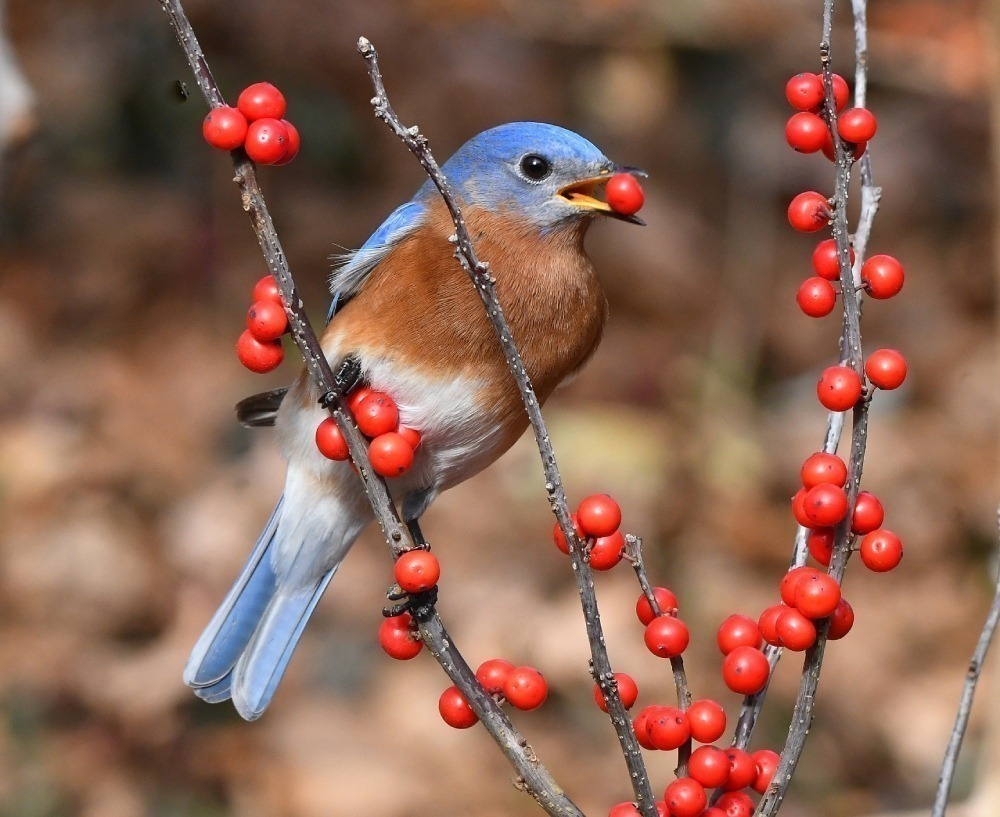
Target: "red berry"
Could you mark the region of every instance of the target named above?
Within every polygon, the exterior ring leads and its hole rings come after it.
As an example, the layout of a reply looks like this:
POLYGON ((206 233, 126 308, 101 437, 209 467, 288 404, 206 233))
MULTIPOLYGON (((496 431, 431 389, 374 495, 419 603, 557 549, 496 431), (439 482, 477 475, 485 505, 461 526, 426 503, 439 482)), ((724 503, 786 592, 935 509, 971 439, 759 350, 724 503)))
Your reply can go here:
POLYGON ((410 614, 404 613, 398 616, 385 618, 379 627, 378 636, 381 647, 389 656, 398 660, 407 660, 416 656, 422 649, 423 643, 417 636, 417 630, 410 614))
POLYGON ((421 442, 422 436, 418 430, 404 426, 399 426, 397 429, 397 433, 405 439, 409 443, 411 448, 415 451, 419 448, 421 442))
MULTIPOLYGON (((569 547, 561 529, 560 524, 556 522, 553 529, 553 539, 559 550, 568 555, 569 553, 569 547)), ((579 526, 577 514, 570 514, 570 519, 578 538, 583 541, 586 538, 579 526)))
POLYGON ((658 707, 652 706, 647 706, 642 709, 639 714, 633 721, 632 725, 637 740, 642 747, 648 750, 655 750, 656 748, 650 740, 648 732, 648 718, 655 712, 658 707))
POLYGON ((838 131, 842 139, 851 143, 867 142, 875 135, 877 128, 876 118, 871 112, 863 108, 852 108, 841 113, 838 118, 838 131))
MULTIPOLYGON (((818 276, 830 281, 840 280, 840 272, 839 259, 835 240, 831 238, 819 242, 814 250, 812 257, 812 264, 815 271, 818 276)), ((852 247, 850 251, 850 262, 853 266, 855 260, 855 254, 852 247)))
POLYGON ((353 410, 357 424, 362 433, 369 437, 373 438, 386 433, 395 431, 399 423, 399 416, 398 409, 392 398, 385 394, 373 391, 363 398, 353 410))
POLYGON ((805 513, 811 523, 810 527, 827 527, 835 525, 847 516, 848 510, 848 499, 843 489, 829 483, 822 483, 809 489, 803 501, 805 513))
POLYGON ((674 779, 667 787, 663 797, 671 817, 699 817, 707 805, 707 795, 703 786, 691 777, 674 779))
POLYGON ((866 284, 870 296, 876 299, 887 299, 893 297, 901 291, 904 281, 904 271, 900 263, 892 256, 882 254, 872 256, 866 260, 861 269, 861 278, 866 284))
POLYGON ((352 414, 356 412, 361 402, 370 395, 374 393, 372 388, 365 386, 361 386, 350 392, 347 398, 347 405, 352 414))
POLYGON ((875 572, 886 572, 895 568, 901 560, 903 553, 902 544, 898 536, 886 529, 879 529, 869 533, 862 539, 859 550, 862 562, 871 570, 875 572))
POLYGON ((590 565, 593 570, 604 571, 609 570, 617 565, 621 560, 626 542, 624 536, 619 530, 609 536, 597 538, 589 554, 590 565))
POLYGON ((800 112, 792 115, 786 123, 785 132, 785 138, 790 147, 801 153, 814 153, 821 150, 828 136, 827 124, 819 116, 809 112, 800 112))
POLYGON ((806 487, 797 491, 793 496, 791 502, 792 512, 794 517, 799 524, 805 527, 810 527, 812 523, 806 515, 805 510, 804 502, 807 491, 806 487))
POLYGON ((832 312, 836 304, 836 291, 829 281, 818 276, 806 279, 801 285, 795 298, 802 312, 808 316, 817 318, 826 316, 832 312))
POLYGON ((514 664, 504 659, 494 657, 483 662, 476 671, 476 677, 489 694, 502 694, 503 686, 510 674, 515 668, 514 664))
POLYGON ((239 337, 237 343, 237 354, 240 361, 246 368, 257 373, 266 373, 278 367, 283 360, 284 354, 280 340, 265 342, 258 341, 247 329, 239 337))
POLYGON ((835 530, 831 527, 820 527, 810 531, 807 541, 807 545, 810 555, 820 564, 825 567, 828 567, 832 558, 832 554, 835 537, 835 530))
POLYGON ((730 764, 728 756, 726 752, 714 746, 701 746, 694 750, 689 759, 688 774, 702 786, 709 788, 715 788, 724 785, 729 776, 730 764))
POLYGON ((280 166, 284 166, 291 162, 298 154, 301 144, 301 137, 296 127, 291 123, 285 119, 281 119, 281 124, 285 127, 288 137, 288 142, 284 156, 273 164, 280 166))
POLYGON ((394 579, 405 593, 418 593, 426 591, 437 584, 440 576, 440 565, 436 557, 427 550, 415 549, 403 553, 396 561, 394 567, 394 579))
POLYGON ((250 122, 261 119, 268 118, 279 120, 283 117, 286 111, 286 102, 280 91, 270 83, 260 82, 249 86, 240 93, 237 104, 238 109, 250 122))
POLYGON ((752 786, 757 793, 762 794, 766 791, 772 780, 780 759, 780 754, 771 750, 764 749, 754 752, 751 756, 756 766, 756 776, 752 786))
POLYGON ((870 492, 863 491, 858 494, 853 515, 851 529, 854 534, 867 534, 880 527, 884 519, 884 510, 880 501, 870 492))
MULTIPOLYGON (((630 709, 636 702, 638 695, 638 688, 634 680, 628 675, 624 673, 614 673, 614 677, 616 681, 620 698, 625 708, 630 709)), ((594 700, 598 707, 604 712, 608 711, 606 702, 599 685, 595 683, 594 690, 594 700)))
POLYGON ((764 610, 759 618, 758 625, 764 640, 769 644, 773 646, 781 646, 781 640, 777 633, 775 625, 777 618, 789 607, 784 604, 777 604, 769 607, 764 610))
POLYGON ((770 667, 767 658, 759 650, 746 646, 736 648, 725 657, 723 664, 723 679, 729 689, 735 692, 746 696, 755 694, 763 689, 767 682, 770 671, 770 667))
POLYGON ((315 442, 321 454, 331 460, 340 461, 349 459, 349 447, 340 429, 332 417, 326 417, 317 427, 315 434, 315 442))
POLYGON ((287 130, 279 120, 271 118, 257 119, 249 125, 244 148, 250 159, 259 164, 275 164, 285 155, 289 142, 287 130))
POLYGON ((221 106, 213 109, 208 113, 203 122, 203 137, 214 148, 231 151, 241 146, 244 142, 248 126, 246 118, 237 109, 227 106, 221 106))
POLYGON ((824 88, 822 78, 816 74, 806 72, 795 75, 787 82, 785 90, 786 98, 792 107, 800 111, 813 111, 822 106, 824 98, 824 88))
POLYGON ((799 566, 790 570, 782 577, 779 587, 779 592, 784 605, 791 607, 794 606, 795 593, 798 583, 806 578, 816 575, 821 575, 819 571, 814 568, 805 566, 799 566))
POLYGON ((793 228, 801 232, 814 232, 826 227, 832 215, 828 201, 822 194, 815 191, 807 191, 797 195, 789 205, 787 213, 789 222, 793 228))
POLYGON ((277 282, 273 275, 266 275, 259 279, 253 288, 253 302, 268 300, 281 304, 282 302, 277 282))
POLYGON ((596 538, 609 536, 617 531, 620 525, 622 516, 620 507, 611 497, 602 494, 589 496, 582 501, 577 510, 577 515, 580 527, 586 536, 596 538))
POLYGON ((687 626, 678 618, 666 615, 662 615, 653 619, 646 627, 644 638, 647 647, 654 655, 664 658, 671 658, 681 655, 688 645, 690 638, 687 626))
POLYGON ((847 466, 841 458, 834 454, 823 452, 816 452, 808 457, 804 462, 800 470, 800 474, 803 486, 808 489, 822 483, 828 483, 841 487, 846 483, 848 473, 847 466))
POLYGON ((719 739, 724 733, 726 726, 726 716, 723 707, 715 701, 710 699, 703 699, 692 702, 686 712, 688 718, 692 739, 702 743, 711 743, 719 739))
POLYGON ((377 436, 369 444, 369 460, 374 471, 381 476, 387 478, 396 478, 407 472, 414 462, 414 451, 406 439, 396 432, 388 432, 377 436))
POLYGON ((865 364, 865 372, 872 384, 881 389, 890 390, 898 388, 904 382, 907 372, 907 366, 905 358, 898 350, 890 349, 880 349, 871 354, 865 364))
POLYGON ((713 806, 705 810, 699 817, 727 817, 726 813, 717 807, 713 806))
POLYGON ((840 602, 831 617, 828 635, 828 640, 837 640, 842 638, 848 634, 852 628, 855 620, 855 615, 852 607, 845 599, 841 598, 840 602))
POLYGON ((247 325, 250 332, 256 339, 263 342, 276 340, 284 333, 288 326, 287 316, 281 304, 269 299, 257 301, 249 308, 247 315, 247 325))
POLYGON ((675 707, 661 706, 654 709, 647 717, 647 731, 650 741, 656 749, 667 751, 676 749, 686 742, 690 736, 690 727, 685 713, 675 707))
POLYGON ((728 779, 723 788, 728 792, 734 792, 747 787, 751 785, 756 777, 756 765, 751 757, 746 751, 735 748, 731 748, 726 751, 730 762, 730 770, 728 779))
POLYGON ((852 408, 860 399, 862 392, 862 385, 860 377, 850 367, 838 365, 829 367, 824 370, 817 384, 817 395, 821 404, 830 411, 845 411, 852 408))
POLYGON ((813 645, 817 636, 815 624, 797 609, 788 609, 777 618, 775 628, 783 646, 791 651, 802 651, 813 645))
POLYGON ((744 615, 734 614, 726 618, 717 632, 717 642, 722 654, 727 654, 739 646, 749 646, 755 648, 759 647, 761 643, 761 637, 756 621, 744 615))
POLYGON ((836 110, 839 112, 845 108, 850 98, 850 91, 847 81, 840 75, 833 72, 832 77, 833 92, 836 110))
POLYGON ((547 684, 541 673, 535 668, 528 666, 523 666, 512 669, 503 686, 504 697, 517 709, 528 711, 538 708, 545 700, 547 696, 547 684))
MULTIPOLYGON (((831 615, 837 607, 841 597, 841 589, 836 580, 824 573, 817 573, 803 578, 796 584, 794 596, 795 608, 809 619, 820 619, 831 615)), ((779 621, 778 626, 779 636, 781 633, 779 621)))
MULTIPOLYGON (((661 615, 676 615, 678 607, 678 601, 676 597, 669 589, 662 587, 654 587, 653 594, 661 615)), ((636 604, 636 615, 642 624, 648 625, 656 616, 644 593, 640 594, 636 604)))
POLYGON ((471 727, 478 721, 478 717, 471 708, 468 702, 456 686, 451 686, 442 693, 439 700, 439 712, 445 723, 454 728, 463 729, 471 727))
POLYGON ((754 810, 753 802, 749 795, 740 791, 730 791, 720 797, 716 804, 716 808, 720 809, 726 817, 752 817, 754 810))
POLYGON ((615 805, 609 812, 608 817, 641 817, 641 813, 634 802, 628 802, 615 805))
POLYGON ((606 202, 614 212, 628 216, 632 215, 639 211, 644 203, 644 196, 641 186, 638 181, 632 174, 620 173, 611 177, 607 183, 605 189, 606 202))

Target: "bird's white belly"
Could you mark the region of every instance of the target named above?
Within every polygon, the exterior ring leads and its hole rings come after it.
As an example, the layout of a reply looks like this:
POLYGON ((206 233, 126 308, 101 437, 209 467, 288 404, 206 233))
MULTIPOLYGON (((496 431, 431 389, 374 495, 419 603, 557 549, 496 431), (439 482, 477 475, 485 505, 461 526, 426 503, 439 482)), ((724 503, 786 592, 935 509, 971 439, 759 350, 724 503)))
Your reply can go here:
MULTIPOLYGON (((384 357, 362 359, 363 376, 373 389, 389 394, 398 406, 401 424, 416 429, 422 436, 411 470, 401 477, 387 480, 393 496, 399 498, 412 491, 426 488, 447 489, 490 465, 503 441, 503 434, 495 414, 489 407, 480 405, 477 398, 483 384, 468 377, 432 378, 384 357)), ((285 454, 291 464, 302 467, 320 477, 334 477, 336 482, 353 482, 360 490, 360 482, 347 463, 328 460, 320 454, 314 443, 315 429, 328 414, 317 403, 303 407, 300 395, 290 394, 283 405, 277 423, 285 454)), ((338 357, 327 349, 328 356, 336 363, 338 357)))

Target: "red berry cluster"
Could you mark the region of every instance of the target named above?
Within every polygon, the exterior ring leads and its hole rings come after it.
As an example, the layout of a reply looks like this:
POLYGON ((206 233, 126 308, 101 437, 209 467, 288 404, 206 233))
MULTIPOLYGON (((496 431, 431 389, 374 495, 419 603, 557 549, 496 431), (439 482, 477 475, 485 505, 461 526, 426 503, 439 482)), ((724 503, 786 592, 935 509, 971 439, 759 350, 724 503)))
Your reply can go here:
POLYGON ((230 151, 243 147, 250 159, 261 164, 285 165, 294 159, 300 148, 300 137, 296 128, 284 118, 287 103, 281 92, 270 83, 260 82, 249 86, 240 93, 236 108, 222 105, 211 110, 203 122, 203 136, 210 145, 218 149, 230 151))
POLYGON ((253 302, 247 314, 247 329, 239 337, 237 343, 237 352, 239 360, 249 369, 257 373, 265 373, 274 369, 282 363, 284 354, 280 338, 288 329, 288 321, 280 296, 277 283, 272 275, 266 275, 256 283, 253 292, 253 302))
MULTIPOLYGON (((508 702, 517 709, 528 711, 538 708, 547 699, 548 689, 544 676, 536 669, 530 666, 516 666, 506 659, 494 658, 482 663, 476 671, 476 677, 488 693, 494 696, 498 703, 508 702)), ((458 687, 452 686, 443 692, 439 700, 439 713, 447 724, 455 728, 469 728, 479 720, 458 687)))
MULTIPOLYGON (((414 429, 399 424, 399 410, 390 395, 363 386, 352 391, 347 400, 347 405, 354 417, 360 431, 370 439, 368 453, 373 470, 381 476, 388 478, 399 477, 406 473, 412 465, 416 451, 421 441, 421 434, 414 429)), ((327 417, 318 425, 315 436, 316 444, 321 453, 331 460, 342 461, 349 459, 350 454, 347 442, 333 418, 327 417)))
MULTIPOLYGON (((622 517, 620 508, 613 498, 603 494, 589 496, 580 503, 576 513, 570 514, 578 539, 583 540, 593 540, 586 555, 592 569, 602 571, 610 570, 621 561, 625 545, 625 538, 619 530, 622 517)), ((553 530, 553 538, 556 545, 563 553, 569 554, 569 547, 557 522, 553 530)))
MULTIPOLYGON (((834 143, 832 133, 825 109, 825 89, 822 75, 805 72, 792 77, 786 85, 786 99, 797 112, 790 117, 785 128, 786 141, 795 150, 804 153, 823 152, 831 162, 835 160, 834 143)), ((837 130, 840 138, 847 143, 855 160, 864 154, 868 141, 876 134, 877 124, 874 114, 863 108, 844 110, 850 98, 850 90, 846 81, 839 74, 832 74, 832 81, 835 106, 838 113, 837 130)))

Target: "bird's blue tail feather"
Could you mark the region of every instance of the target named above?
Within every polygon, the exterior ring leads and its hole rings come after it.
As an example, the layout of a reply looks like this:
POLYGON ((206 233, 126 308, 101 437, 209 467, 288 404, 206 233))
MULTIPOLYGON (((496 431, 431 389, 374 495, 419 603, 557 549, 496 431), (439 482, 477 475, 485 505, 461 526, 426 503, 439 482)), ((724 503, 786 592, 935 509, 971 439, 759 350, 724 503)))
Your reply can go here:
POLYGON ((240 714, 249 721, 258 718, 270 702, 306 624, 337 568, 326 571, 313 585, 293 589, 281 588, 272 564, 272 548, 275 542, 284 499, 278 503, 256 544, 243 570, 196 644, 185 668, 183 678, 197 696, 210 703, 219 703, 231 698, 240 714))

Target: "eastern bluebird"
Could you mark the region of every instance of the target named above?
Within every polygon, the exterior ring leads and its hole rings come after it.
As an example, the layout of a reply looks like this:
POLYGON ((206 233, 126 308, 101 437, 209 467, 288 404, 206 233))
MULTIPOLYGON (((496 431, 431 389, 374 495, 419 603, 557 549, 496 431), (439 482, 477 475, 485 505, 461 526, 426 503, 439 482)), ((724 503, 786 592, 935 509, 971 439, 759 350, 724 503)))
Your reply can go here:
MULTIPOLYGON (((429 179, 410 201, 396 209, 361 249, 341 259, 330 278, 335 304, 321 344, 335 371, 344 360, 356 360, 363 381, 396 400, 401 424, 417 429, 423 437, 410 471, 388 483, 407 523, 419 538, 417 520, 439 493, 480 472, 510 447, 528 426, 522 401, 481 301, 453 253, 454 223, 429 179)), ((479 256, 489 261, 498 295, 540 402, 583 366, 597 347, 607 313, 606 299, 582 242, 594 215, 602 214, 641 224, 639 218, 617 214, 594 194, 619 168, 588 141, 573 132, 543 123, 512 123, 488 130, 466 142, 443 167, 460 203, 479 256)), ((240 404, 241 419, 254 426, 275 423, 288 464, 284 492, 242 572, 194 648, 183 679, 206 702, 231 699, 242 718, 257 719, 268 705, 309 617, 352 543, 373 517, 362 484, 348 464, 323 458, 313 442, 316 428, 326 415, 315 383, 303 372, 289 389, 266 393, 240 404)))

